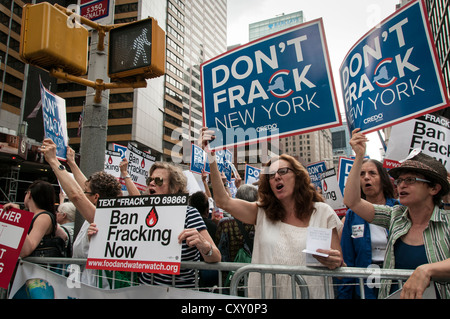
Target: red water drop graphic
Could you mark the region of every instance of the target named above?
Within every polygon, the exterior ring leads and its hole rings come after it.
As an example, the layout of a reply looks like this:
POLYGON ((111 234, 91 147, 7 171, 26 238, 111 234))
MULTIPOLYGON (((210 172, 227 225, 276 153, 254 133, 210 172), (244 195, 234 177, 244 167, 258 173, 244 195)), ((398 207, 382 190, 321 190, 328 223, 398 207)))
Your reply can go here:
POLYGON ((141 164, 141 168, 145 168, 145 163, 144 159, 142 159, 141 164))
POLYGON ((156 225, 158 221, 158 215, 154 206, 151 211, 148 214, 146 218, 146 224, 148 227, 152 227, 156 225))
POLYGON ((111 164, 113 163, 112 157, 110 156, 109 155, 108 163, 111 164))
POLYGON ((323 191, 326 192, 328 187, 326 182, 324 180, 323 182, 323 191))

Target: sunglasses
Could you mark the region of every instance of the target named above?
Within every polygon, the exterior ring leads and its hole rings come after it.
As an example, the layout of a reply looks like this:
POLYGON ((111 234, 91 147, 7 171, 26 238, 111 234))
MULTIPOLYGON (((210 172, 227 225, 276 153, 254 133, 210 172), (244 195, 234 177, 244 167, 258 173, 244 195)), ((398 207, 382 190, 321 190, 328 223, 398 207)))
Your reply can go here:
POLYGON ((269 179, 272 179, 276 177, 274 176, 278 173, 279 177, 280 176, 286 175, 289 171, 293 171, 294 170, 288 167, 284 167, 286 168, 281 168, 279 169, 275 172, 270 172, 267 174, 269 179))
POLYGON ((147 187, 153 180, 157 186, 162 186, 163 184, 163 178, 158 177, 152 178, 154 177, 151 177, 147 178, 147 187))

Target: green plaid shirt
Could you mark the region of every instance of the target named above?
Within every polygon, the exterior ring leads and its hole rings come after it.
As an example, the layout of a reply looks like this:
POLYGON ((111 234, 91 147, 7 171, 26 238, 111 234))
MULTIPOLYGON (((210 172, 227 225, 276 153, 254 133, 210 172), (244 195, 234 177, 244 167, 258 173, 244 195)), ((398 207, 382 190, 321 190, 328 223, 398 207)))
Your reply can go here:
MULTIPOLYGON (((395 269, 394 245, 396 241, 408 232, 412 223, 408 216, 408 210, 406 206, 399 205, 392 207, 380 205, 374 205, 375 211, 375 216, 372 223, 388 229, 389 235, 385 259, 383 268, 390 269, 395 269)), ((433 263, 445 260, 450 258, 450 211, 442 210, 436 205, 429 222, 429 226, 423 231, 424 242, 427 258, 429 263, 433 263)), ((382 284, 380 290, 378 298, 384 298, 388 296, 390 291, 391 280, 382 280, 382 284)), ((437 284, 441 298, 450 299, 450 284, 437 284)))

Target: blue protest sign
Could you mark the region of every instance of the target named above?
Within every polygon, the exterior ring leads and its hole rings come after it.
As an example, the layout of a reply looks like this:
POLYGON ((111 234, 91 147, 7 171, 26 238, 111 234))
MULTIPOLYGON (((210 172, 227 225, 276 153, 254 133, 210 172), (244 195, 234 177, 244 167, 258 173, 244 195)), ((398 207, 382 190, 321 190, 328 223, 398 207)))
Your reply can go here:
POLYGON ((348 53, 340 68, 341 83, 347 121, 350 132, 355 128, 361 128, 362 132, 369 133, 419 116, 449 106, 450 102, 447 94, 427 17, 424 0, 416 0, 403 7, 387 18, 361 38, 348 53))
POLYGON ((308 171, 312 183, 317 187, 322 187, 321 178, 321 173, 325 172, 327 170, 325 161, 321 161, 321 162, 314 163, 307 166, 305 167, 308 171))
POLYGON ((191 162, 190 167, 190 171, 194 173, 201 174, 205 168, 205 163, 206 155, 202 148, 197 145, 193 144, 192 143, 191 162))
POLYGON ((354 162, 354 159, 347 158, 343 157, 339 157, 339 170, 338 183, 342 194, 344 194, 345 185, 350 171, 354 162))
POLYGON ((245 179, 244 183, 247 184, 252 184, 252 185, 257 182, 258 182, 261 174, 261 169, 254 167, 250 165, 246 164, 245 171, 245 179))
POLYGON ((215 131, 216 139, 209 144, 211 149, 218 149, 257 142, 341 125, 341 121, 327 49, 322 20, 319 19, 273 34, 227 52, 201 65, 202 96, 204 125, 215 131))
POLYGON ((41 100, 45 138, 50 138, 56 145, 56 157, 61 160, 66 160, 68 141, 66 110, 65 100, 46 89, 40 81, 41 100))
POLYGON ((113 151, 118 152, 119 152, 122 159, 126 157, 128 148, 125 146, 114 143, 113 144, 113 151))

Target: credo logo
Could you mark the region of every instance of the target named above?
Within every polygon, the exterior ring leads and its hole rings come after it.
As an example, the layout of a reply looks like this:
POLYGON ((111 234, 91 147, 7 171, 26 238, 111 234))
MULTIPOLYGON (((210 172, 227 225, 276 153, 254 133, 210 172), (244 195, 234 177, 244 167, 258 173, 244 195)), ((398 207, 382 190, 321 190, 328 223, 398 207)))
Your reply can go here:
POLYGON ((364 124, 367 124, 373 122, 377 122, 383 120, 383 113, 379 113, 379 114, 371 116, 371 117, 364 119, 364 124))
POLYGON ((273 123, 275 124, 270 124, 262 126, 256 128, 256 130, 259 134, 259 132, 269 131, 273 131, 277 129, 277 123, 273 123))

